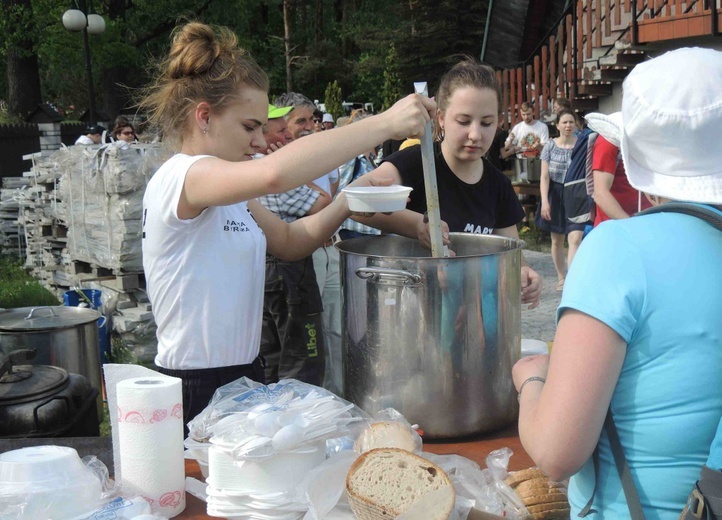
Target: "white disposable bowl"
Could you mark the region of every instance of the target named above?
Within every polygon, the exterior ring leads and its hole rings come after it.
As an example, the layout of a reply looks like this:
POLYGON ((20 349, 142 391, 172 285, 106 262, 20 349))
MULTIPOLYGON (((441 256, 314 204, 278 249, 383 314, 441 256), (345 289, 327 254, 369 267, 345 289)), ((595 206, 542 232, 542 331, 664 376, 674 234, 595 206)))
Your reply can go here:
POLYGON ((99 477, 83 464, 75 449, 56 446, 39 446, 19 449, 0 454, 0 511, 3 504, 8 507, 21 506, 26 518, 43 518, 52 512, 52 517, 72 519, 78 517, 83 518, 88 515, 100 505, 102 486, 99 477))
POLYGON ((357 187, 345 188, 342 190, 346 195, 350 211, 355 212, 391 212, 405 209, 408 196, 412 189, 408 187, 397 185, 390 186, 357 187))
POLYGON ((60 480, 83 472, 85 468, 75 449, 67 447, 55 446, 39 446, 17 449, 0 454, 0 482, 18 484, 60 480))
POLYGON ((522 357, 533 355, 542 354, 549 354, 548 346, 546 342, 540 340, 523 338, 521 341, 521 351, 522 357))
POLYGON ((209 473, 206 482, 217 489, 221 490, 228 495, 245 495, 251 493, 265 493, 284 492, 294 489, 304 479, 307 473, 325 461, 325 440, 291 452, 277 453, 271 456, 258 458, 247 458, 237 461, 228 453, 216 446, 212 446, 209 450, 209 473))

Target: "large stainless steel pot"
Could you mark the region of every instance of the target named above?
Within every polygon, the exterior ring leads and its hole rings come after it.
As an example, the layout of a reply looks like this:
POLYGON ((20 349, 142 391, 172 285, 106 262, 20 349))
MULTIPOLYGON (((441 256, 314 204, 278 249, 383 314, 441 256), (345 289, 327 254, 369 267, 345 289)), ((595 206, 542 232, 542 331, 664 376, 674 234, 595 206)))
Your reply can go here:
POLYGON ((397 409, 412 423, 418 423, 428 438, 460 437, 495 429, 509 423, 517 416, 518 405, 511 375, 512 366, 520 357, 520 274, 522 241, 495 236, 455 233, 451 237, 451 249, 457 253, 453 258, 433 258, 416 240, 392 236, 355 239, 339 242, 343 303, 344 397, 371 414, 390 406, 397 409))
POLYGON ((526 181, 531 182, 539 182, 541 178, 541 159, 537 157, 533 158, 523 157, 521 158, 515 157, 514 162, 516 178, 518 180, 525 180, 522 178, 524 173, 526 174, 526 181))
POLYGON ((38 365, 49 365, 63 368, 68 372, 84 375, 95 389, 101 390, 101 376, 98 326, 98 320, 102 315, 98 312, 87 308, 54 306, 52 307, 32 307, 8 309, 0 311, 0 348, 5 354, 20 349, 35 349, 37 353, 34 363, 38 365))

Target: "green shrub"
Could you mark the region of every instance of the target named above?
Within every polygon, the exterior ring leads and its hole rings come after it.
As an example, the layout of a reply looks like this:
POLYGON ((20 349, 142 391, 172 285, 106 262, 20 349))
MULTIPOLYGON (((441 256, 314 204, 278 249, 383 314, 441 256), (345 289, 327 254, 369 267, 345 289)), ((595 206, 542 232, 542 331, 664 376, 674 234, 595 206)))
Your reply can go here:
POLYGON ((11 308, 50 305, 59 305, 60 303, 56 296, 45 288, 24 269, 21 262, 17 257, 10 255, 0 255, 0 308, 11 308))

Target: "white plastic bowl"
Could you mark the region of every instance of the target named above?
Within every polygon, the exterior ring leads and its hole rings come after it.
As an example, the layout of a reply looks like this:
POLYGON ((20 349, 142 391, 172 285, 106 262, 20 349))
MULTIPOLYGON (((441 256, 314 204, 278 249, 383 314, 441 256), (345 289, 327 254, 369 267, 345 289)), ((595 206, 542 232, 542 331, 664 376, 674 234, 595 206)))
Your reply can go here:
POLYGON ((387 186, 359 187, 345 188, 342 190, 346 195, 350 211, 355 212, 388 212, 399 211, 405 209, 408 196, 412 189, 408 187, 397 185, 387 186))
POLYGON ((10 451, 0 454, 0 482, 16 484, 34 483, 59 480, 70 478, 82 473, 86 469, 74 448, 55 446, 38 446, 24 448, 10 451))
POLYGON ((523 338, 521 341, 521 351, 522 357, 533 355, 542 354, 548 354, 549 352, 547 343, 543 341, 534 339, 529 339, 523 338))
POLYGON ((19 449, 0 454, 0 510, 21 507, 25 518, 42 518, 51 513, 53 518, 85 518, 100 505, 102 489, 101 481, 94 472, 83 464, 75 449, 56 446, 39 446, 19 449))

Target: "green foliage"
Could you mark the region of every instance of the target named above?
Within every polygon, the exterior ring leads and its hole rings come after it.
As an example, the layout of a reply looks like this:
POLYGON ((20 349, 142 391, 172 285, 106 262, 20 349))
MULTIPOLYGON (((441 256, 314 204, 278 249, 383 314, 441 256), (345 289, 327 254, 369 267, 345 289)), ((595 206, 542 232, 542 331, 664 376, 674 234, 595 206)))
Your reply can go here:
POLYGON ((17 51, 20 51, 20 55, 24 57, 32 54, 34 49, 30 49, 26 48, 28 43, 32 46, 38 39, 40 35, 40 30, 35 22, 32 9, 28 9, 21 3, 17 3, 4 1, 1 11, 3 16, 0 19, 0 37, 1 47, 3 54, 11 47, 17 51))
POLYGON ((23 122, 23 119, 20 117, 10 113, 8 110, 7 104, 3 101, 0 100, 0 124, 15 124, 23 122))
POLYGON ((328 85, 325 92, 324 100, 326 112, 332 114, 335 120, 344 115, 342 103, 343 102, 341 90, 336 79, 328 85))
POLYGON ((113 336, 111 339, 111 348, 110 357, 113 363, 122 364, 141 364, 131 348, 126 345, 121 338, 117 336, 113 336))
MULTIPOLYGON (((412 81, 428 80, 431 91, 452 61, 447 57, 458 54, 479 55, 488 0, 455 1, 449 0, 365 0, 361 2, 342 2, 327 0, 291 2, 293 89, 320 100, 328 84, 336 81, 348 101, 373 102, 378 109, 412 91, 412 81)), ((108 71, 123 67, 122 77, 113 80, 133 88, 144 85, 149 81, 148 63, 166 55, 169 47, 170 32, 175 25, 191 20, 228 26, 238 35, 239 41, 269 74, 273 94, 285 91, 286 79, 284 48, 283 0, 98 0, 93 3, 106 22, 106 31, 101 35, 90 35, 89 41, 98 109, 110 95, 108 71)), ((43 99, 67 110, 74 105, 76 117, 88 105, 82 34, 66 31, 60 19, 70 3, 53 0, 3 0, 10 13, 0 15, 0 59, 5 59, 5 49, 21 40, 38 55, 43 99), (32 4, 32 12, 18 8, 25 2, 32 4)), ((0 99, 7 99, 7 80, 0 79, 0 99)))
POLYGON ((17 258, 9 255, 0 255, 0 308, 11 308, 60 304, 58 298, 42 286, 39 282, 29 275, 17 258))
POLYGON ((391 44, 385 59, 385 69, 383 73, 382 104, 382 110, 388 109, 399 99, 403 97, 402 84, 399 69, 398 56, 396 52, 395 46, 391 44))

